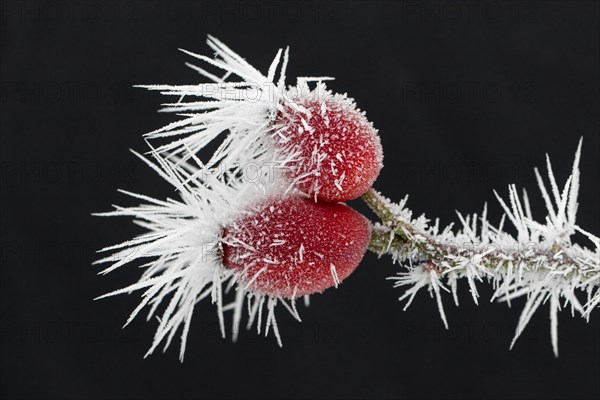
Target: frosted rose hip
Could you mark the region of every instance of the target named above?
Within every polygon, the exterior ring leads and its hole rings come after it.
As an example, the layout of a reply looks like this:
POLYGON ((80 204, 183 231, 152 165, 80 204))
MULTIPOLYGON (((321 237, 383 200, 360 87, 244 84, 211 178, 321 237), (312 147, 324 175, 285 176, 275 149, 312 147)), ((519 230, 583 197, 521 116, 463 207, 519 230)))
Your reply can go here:
POLYGON ((292 97, 292 101, 304 110, 299 110, 285 102, 275 118, 274 128, 276 145, 292 159, 287 174, 290 179, 296 182, 295 186, 302 191, 323 201, 338 202, 354 199, 365 193, 376 179, 382 167, 382 148, 376 130, 361 111, 356 108, 354 102, 342 95, 331 95, 319 100, 312 95, 305 98, 301 96, 292 97))
POLYGON ((262 294, 289 298, 321 292, 343 280, 353 272, 361 260, 368 246, 371 230, 369 221, 356 211, 342 204, 316 203, 304 197, 296 196, 284 199, 270 200, 262 203, 253 209, 251 213, 239 219, 224 229, 223 261, 225 266, 242 273, 242 281, 251 282, 250 288, 262 294))

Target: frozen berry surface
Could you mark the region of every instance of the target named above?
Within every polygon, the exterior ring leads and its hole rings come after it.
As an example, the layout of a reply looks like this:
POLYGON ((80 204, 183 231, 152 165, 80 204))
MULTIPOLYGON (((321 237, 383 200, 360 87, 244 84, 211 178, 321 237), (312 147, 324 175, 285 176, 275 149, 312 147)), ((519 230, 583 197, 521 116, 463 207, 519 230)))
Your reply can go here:
POLYGON ((283 103, 274 120, 274 137, 277 147, 292 160, 288 166, 287 175, 297 188, 320 201, 341 202, 356 198, 363 194, 372 186, 382 167, 382 147, 376 130, 363 113, 357 109, 353 101, 342 95, 329 95, 322 98, 312 95, 291 97, 290 101, 283 103))
POLYGON ((371 230, 369 221, 359 213, 346 205, 334 203, 317 203, 302 196, 293 196, 288 198, 264 201, 252 209, 245 215, 226 227, 223 233, 223 261, 225 266, 239 272, 242 280, 253 290, 263 294, 288 298, 318 293, 341 282, 353 272, 363 257, 369 243, 371 230))

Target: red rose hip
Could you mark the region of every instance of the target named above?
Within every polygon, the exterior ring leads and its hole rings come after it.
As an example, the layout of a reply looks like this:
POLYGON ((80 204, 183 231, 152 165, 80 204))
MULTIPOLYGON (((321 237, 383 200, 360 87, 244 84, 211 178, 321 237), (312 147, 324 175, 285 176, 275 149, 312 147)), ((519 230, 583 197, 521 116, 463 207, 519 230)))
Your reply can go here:
POLYGON ((321 99, 313 94, 307 96, 291 96, 290 102, 283 102, 274 120, 273 136, 277 147, 292 160, 288 165, 287 175, 294 182, 296 188, 321 201, 340 202, 357 198, 368 190, 376 179, 382 167, 382 148, 377 131, 361 111, 357 109, 353 101, 342 95, 328 95, 321 99))
POLYGON ((309 199, 298 195, 282 199, 267 200, 252 208, 250 213, 242 217, 225 227, 223 234, 223 265, 240 273, 241 280, 252 290, 267 295, 291 298, 320 292, 339 283, 352 273, 361 261, 370 240, 371 228, 369 221, 363 216, 346 205, 330 203, 316 203, 309 199))

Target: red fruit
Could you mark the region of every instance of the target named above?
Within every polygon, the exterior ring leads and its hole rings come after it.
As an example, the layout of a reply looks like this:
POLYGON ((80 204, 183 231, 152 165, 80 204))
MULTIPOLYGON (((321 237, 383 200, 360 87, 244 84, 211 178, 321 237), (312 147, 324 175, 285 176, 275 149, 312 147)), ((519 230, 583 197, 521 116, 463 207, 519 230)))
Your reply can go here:
POLYGON ((315 95, 291 97, 294 107, 288 102, 284 102, 274 121, 274 137, 277 147, 283 150, 284 155, 291 156, 292 161, 289 165, 288 177, 296 182, 295 187, 320 201, 341 202, 357 198, 368 190, 376 179, 382 167, 382 149, 377 131, 350 99, 340 95, 329 95, 320 100, 315 95), (297 105, 304 109, 299 111, 297 105))
POLYGON ((320 292, 340 282, 350 275, 358 265, 366 250, 370 239, 371 229, 369 221, 363 216, 349 207, 342 204, 332 203, 316 203, 304 197, 294 196, 283 199, 275 199, 264 201, 252 209, 251 213, 235 221, 224 229, 223 238, 223 262, 226 267, 240 272, 242 281, 250 284, 250 288, 262 294, 291 298, 320 292))

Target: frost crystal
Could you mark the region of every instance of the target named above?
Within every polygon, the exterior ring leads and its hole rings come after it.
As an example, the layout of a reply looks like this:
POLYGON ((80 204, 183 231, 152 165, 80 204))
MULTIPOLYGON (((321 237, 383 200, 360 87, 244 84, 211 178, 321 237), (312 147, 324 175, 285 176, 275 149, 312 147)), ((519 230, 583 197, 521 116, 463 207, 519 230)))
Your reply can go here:
POLYGON ((299 77, 296 86, 287 87, 285 83, 288 49, 277 52, 266 75, 264 75, 217 39, 209 36, 207 43, 215 52, 215 59, 185 51, 189 55, 220 71, 217 75, 195 65, 186 64, 213 82, 193 85, 144 85, 139 87, 160 91, 163 95, 176 97, 176 101, 165 104, 161 111, 177 113, 182 119, 147 134, 149 139, 168 139, 156 149, 162 156, 197 154, 211 142, 216 141, 220 144, 205 167, 221 174, 233 166, 251 163, 288 172, 291 187, 297 187, 316 198, 322 193, 325 201, 343 201, 358 197, 365 192, 375 180, 382 166, 382 152, 377 132, 351 98, 328 91, 322 81, 334 79, 329 77, 299 77), (316 87, 311 90, 308 82, 316 82, 316 87))
MULTIPOLYGON (((143 274, 137 283, 99 297, 103 298, 120 294, 129 294, 135 291, 142 291, 142 300, 124 325, 129 324, 143 308, 148 308, 147 320, 158 314, 158 326, 152 345, 146 355, 150 354, 163 342, 165 351, 181 327, 180 360, 184 356, 186 341, 195 304, 208 297, 216 306, 221 332, 225 336, 224 311, 233 310, 233 340, 237 338, 242 316, 243 304, 247 299, 249 319, 248 329, 255 323, 259 333, 264 329, 266 336, 271 328, 281 346, 281 340, 275 317, 275 305, 282 304, 299 320, 295 305, 288 305, 286 300, 278 296, 267 296, 249 289, 239 272, 224 267, 222 261, 222 233, 224 227, 247 213, 246 208, 260 199, 280 194, 283 188, 264 179, 265 184, 248 183, 230 178, 226 184, 222 178, 206 172, 206 167, 193 155, 186 157, 190 162, 183 161, 183 158, 163 158, 153 149, 154 163, 136 153, 141 159, 177 190, 180 199, 159 200, 149 196, 121 191, 145 203, 138 206, 128 207, 115 206, 115 211, 99 214, 103 216, 124 216, 133 217, 136 224, 148 231, 131 240, 100 250, 112 253, 96 263, 111 263, 100 273, 105 274, 125 265, 142 261, 143 274), (225 304, 226 295, 235 287, 235 296, 231 303, 225 304), (261 318, 266 306, 266 319, 264 327, 261 318)), ((229 172, 234 176, 240 172, 235 170, 229 172)))
MULTIPOLYGON (((285 93, 285 73, 288 60, 288 49, 277 51, 266 76, 214 37, 208 36, 207 44, 215 51, 215 59, 183 50, 187 54, 197 59, 218 72, 212 73, 198 66, 185 63, 212 82, 189 85, 144 85, 138 86, 151 90, 160 91, 162 95, 175 97, 175 102, 163 104, 161 111, 175 113, 184 118, 145 135, 151 139, 167 138, 169 142, 158 147, 157 151, 161 154, 175 155, 184 154, 184 159, 192 154, 196 154, 210 143, 221 139, 217 149, 206 164, 206 168, 220 173, 232 167, 250 162, 276 163, 278 168, 288 160, 274 160, 272 149, 268 142, 271 123, 275 116, 279 104, 285 93)), ((306 80, 319 80, 323 78, 306 78, 306 80)))
POLYGON ((269 153, 266 139, 269 125, 275 114, 278 103, 285 89, 285 71, 288 59, 288 50, 282 53, 281 48, 277 53, 266 76, 260 72, 215 38, 209 36, 207 43, 215 52, 215 59, 182 50, 189 55, 220 71, 217 75, 197 66, 187 63, 186 64, 213 82, 190 85, 144 85, 139 87, 160 91, 163 95, 175 97, 176 101, 164 104, 161 111, 177 113, 182 119, 147 134, 149 139, 170 138, 169 142, 159 147, 157 151, 162 154, 196 154, 219 137, 225 135, 219 146, 207 164, 205 168, 217 168, 221 162, 228 168, 269 153), (276 74, 279 67, 280 71, 276 81, 276 74))
POLYGON ((600 239, 576 225, 577 201, 579 186, 579 163, 581 148, 581 141, 576 153, 571 175, 560 192, 548 157, 547 166, 549 189, 536 168, 535 174, 548 214, 542 223, 533 219, 526 191, 520 198, 514 185, 509 186, 509 199, 505 201, 496 194, 505 214, 497 228, 489 223, 485 206, 482 215, 464 216, 458 213, 462 228, 453 232, 452 225, 440 230, 437 220, 433 225, 423 216, 413 219, 411 211, 405 207, 407 198, 395 205, 373 190, 363 197, 384 222, 375 227, 371 249, 380 254, 391 254, 395 261, 406 264, 408 271, 391 278, 397 287, 411 286, 400 299, 408 298, 408 305, 418 290, 425 287, 435 296, 441 317, 447 327, 441 296, 443 291, 452 293, 454 301, 458 306, 457 279, 465 278, 474 302, 479 300, 477 284, 483 281, 491 283, 496 290, 492 298, 507 302, 522 296, 527 296, 511 346, 521 334, 536 310, 543 304, 549 303, 551 340, 554 353, 558 356, 557 312, 566 305, 586 318, 600 302, 600 239), (572 242, 572 236, 580 232, 594 245, 592 250, 572 242), (506 218, 514 227, 517 235, 512 235, 503 229, 506 218), (586 301, 580 302, 576 294, 583 292, 586 301))

